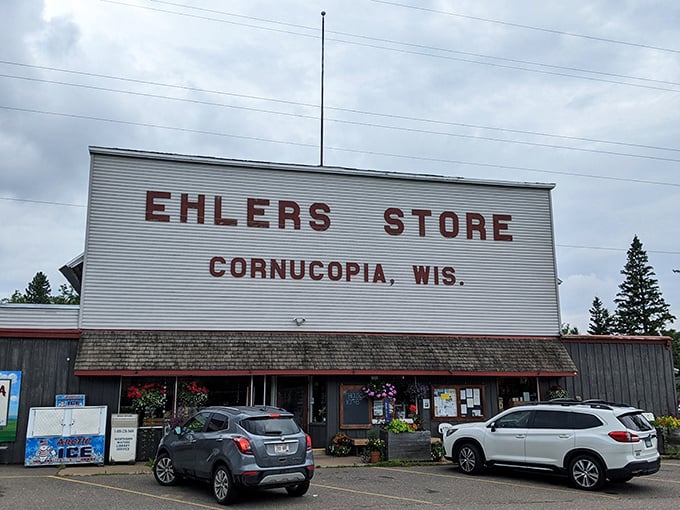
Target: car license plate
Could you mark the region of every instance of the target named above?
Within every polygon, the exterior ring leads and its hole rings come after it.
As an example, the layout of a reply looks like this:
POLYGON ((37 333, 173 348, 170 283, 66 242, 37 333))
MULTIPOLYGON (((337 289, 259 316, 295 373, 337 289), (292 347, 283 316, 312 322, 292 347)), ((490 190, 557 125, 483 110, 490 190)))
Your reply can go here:
POLYGON ((645 446, 649 448, 650 447, 652 446, 652 441, 650 437, 646 437, 648 438, 645 438, 645 446))
POLYGON ((287 444, 275 444, 274 447, 274 453, 277 454, 288 454, 289 452, 289 445, 287 444))

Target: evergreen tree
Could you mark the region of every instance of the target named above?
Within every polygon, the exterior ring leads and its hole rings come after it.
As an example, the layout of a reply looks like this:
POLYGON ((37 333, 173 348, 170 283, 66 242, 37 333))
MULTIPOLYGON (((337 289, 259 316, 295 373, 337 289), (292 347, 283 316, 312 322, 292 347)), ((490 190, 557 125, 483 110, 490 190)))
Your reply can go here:
POLYGON ((25 298, 27 303, 32 303, 47 304, 51 303, 51 296, 50 294, 51 290, 49 281, 46 275, 42 272, 38 272, 29 284, 25 292, 25 298))
POLYGON ((588 333, 592 335, 608 335, 612 333, 612 319, 608 310, 603 305, 602 301, 596 296, 593 301, 592 306, 589 310, 591 316, 588 333))
POLYGON ((79 304, 80 300, 80 296, 76 292, 74 288, 70 285, 62 284, 59 288, 59 295, 52 297, 52 303, 57 304, 79 304))
POLYGON ((671 338, 672 340, 672 350, 674 365, 675 368, 680 368, 680 332, 673 329, 669 329, 671 330, 662 331, 662 334, 671 338))
POLYGON ((673 322, 675 318, 670 312, 670 306, 664 301, 652 267, 648 263, 647 253, 643 249, 642 244, 636 234, 627 253, 627 261, 621 273, 625 276, 625 280, 618 286, 620 290, 615 300, 617 306, 615 319, 617 332, 626 335, 659 335, 666 323, 673 322))

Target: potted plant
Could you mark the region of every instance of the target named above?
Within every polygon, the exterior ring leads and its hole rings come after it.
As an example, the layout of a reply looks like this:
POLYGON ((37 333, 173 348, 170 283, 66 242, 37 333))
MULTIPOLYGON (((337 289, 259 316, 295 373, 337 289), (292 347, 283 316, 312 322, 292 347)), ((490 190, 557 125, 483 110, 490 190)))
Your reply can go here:
POLYGON ((346 434, 342 433, 337 433, 331 440, 328 450, 330 455, 337 456, 349 456, 352 446, 352 441, 346 434))
POLYGON ((442 441, 438 441, 431 444, 431 457, 434 462, 439 462, 443 458, 445 454, 445 449, 442 441))
POLYGON ((366 448, 368 455, 368 461, 371 463, 375 463, 380 461, 386 448, 386 444, 385 440, 379 438, 375 431, 370 431, 368 441, 366 448))

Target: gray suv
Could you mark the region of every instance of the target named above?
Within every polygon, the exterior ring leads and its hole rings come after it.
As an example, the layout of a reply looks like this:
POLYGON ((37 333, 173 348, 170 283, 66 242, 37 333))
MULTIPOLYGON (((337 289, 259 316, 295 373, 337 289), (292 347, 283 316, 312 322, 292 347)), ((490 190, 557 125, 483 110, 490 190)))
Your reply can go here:
POLYGON ((241 489, 284 487, 290 496, 303 496, 307 491, 314 472, 314 463, 311 438, 300 429, 290 412, 274 407, 218 406, 203 409, 191 418, 182 426, 168 432, 159 443, 153 470, 155 478, 160 485, 167 486, 176 484, 181 478, 190 478, 209 482, 218 504, 231 504, 241 489))

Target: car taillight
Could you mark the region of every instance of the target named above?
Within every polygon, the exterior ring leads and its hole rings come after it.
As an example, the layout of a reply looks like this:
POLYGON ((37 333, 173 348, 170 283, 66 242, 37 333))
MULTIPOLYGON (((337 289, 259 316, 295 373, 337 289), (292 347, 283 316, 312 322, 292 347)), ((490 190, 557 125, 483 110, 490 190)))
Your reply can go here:
POLYGON ((611 431, 608 435, 613 439, 618 442, 627 443, 633 443, 640 442, 640 438, 635 434, 633 434, 627 431, 611 431))
POLYGON ((312 450, 312 441, 311 436, 307 435, 306 436, 306 450, 308 451, 312 450))
POLYGON ((246 438, 242 436, 236 436, 232 438, 232 439, 241 453, 250 455, 254 455, 250 441, 246 438))

